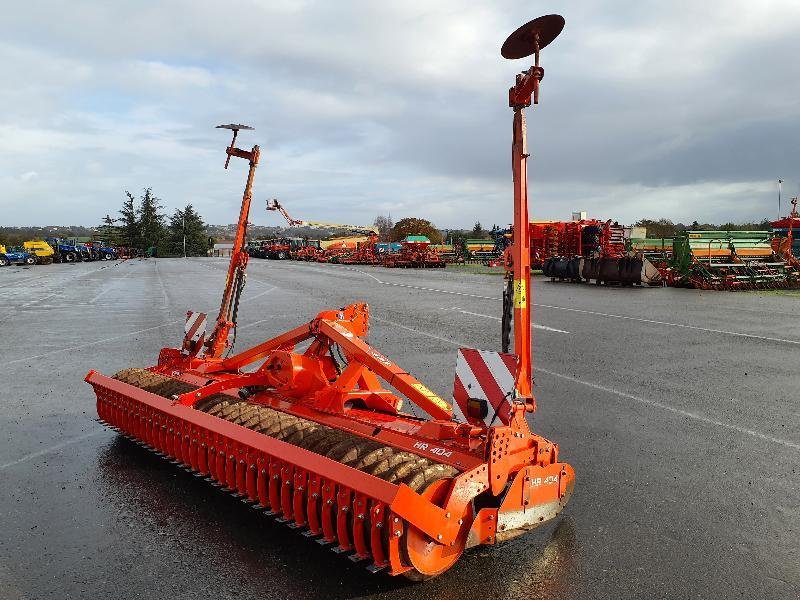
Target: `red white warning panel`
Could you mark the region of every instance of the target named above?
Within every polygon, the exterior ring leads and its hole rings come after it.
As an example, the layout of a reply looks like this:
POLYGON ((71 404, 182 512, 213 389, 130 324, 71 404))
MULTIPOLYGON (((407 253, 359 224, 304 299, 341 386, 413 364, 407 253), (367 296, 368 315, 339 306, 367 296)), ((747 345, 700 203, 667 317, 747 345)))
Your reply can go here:
POLYGON ((453 412, 455 420, 481 426, 506 425, 510 424, 513 394, 515 390, 518 364, 516 355, 466 348, 458 349, 453 395, 453 412))
POLYGON ((183 354, 188 354, 193 350, 203 343, 205 337, 207 321, 206 314, 198 312, 187 311, 187 316, 185 326, 185 335, 182 348, 183 354))

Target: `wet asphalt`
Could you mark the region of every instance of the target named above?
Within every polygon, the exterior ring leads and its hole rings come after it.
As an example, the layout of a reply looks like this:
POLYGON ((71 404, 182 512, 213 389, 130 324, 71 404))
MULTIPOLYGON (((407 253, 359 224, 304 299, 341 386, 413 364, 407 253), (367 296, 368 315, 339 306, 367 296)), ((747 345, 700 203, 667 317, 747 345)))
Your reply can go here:
MULTIPOLYGON (((621 289, 538 281, 534 284, 536 431, 558 442, 577 475, 576 491, 561 518, 504 546, 470 549, 449 573, 421 585, 373 574, 278 524, 96 424, 93 391, 82 379, 91 367, 108 375, 124 367, 153 365, 161 347, 179 344, 186 309, 216 312, 227 266, 223 259, 151 260, 1 269, 0 276, 0 598, 438 598, 800 598, 800 297, 774 294, 705 292, 671 289, 621 289)), ((310 319, 320 310, 364 299, 373 309, 369 341, 445 397, 451 390, 457 346, 498 348, 501 277, 441 271, 408 271, 252 260, 241 310, 237 347, 241 349, 310 319)))

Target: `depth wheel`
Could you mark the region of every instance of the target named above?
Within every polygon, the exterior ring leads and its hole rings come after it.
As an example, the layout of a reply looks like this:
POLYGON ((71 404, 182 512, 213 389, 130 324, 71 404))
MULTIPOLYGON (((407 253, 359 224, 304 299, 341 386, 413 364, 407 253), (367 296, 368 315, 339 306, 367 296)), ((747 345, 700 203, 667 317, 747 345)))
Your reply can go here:
MULTIPOLYGON (((401 551, 406 561, 413 569, 403 574, 409 579, 416 582, 423 581, 444 573, 455 564, 464 551, 468 533, 472 524, 474 515, 471 503, 463 517, 463 524, 452 546, 440 544, 421 531, 409 524, 401 541, 401 551)), ((435 504, 440 505, 445 502, 452 479, 440 479, 430 484, 421 495, 435 504)))

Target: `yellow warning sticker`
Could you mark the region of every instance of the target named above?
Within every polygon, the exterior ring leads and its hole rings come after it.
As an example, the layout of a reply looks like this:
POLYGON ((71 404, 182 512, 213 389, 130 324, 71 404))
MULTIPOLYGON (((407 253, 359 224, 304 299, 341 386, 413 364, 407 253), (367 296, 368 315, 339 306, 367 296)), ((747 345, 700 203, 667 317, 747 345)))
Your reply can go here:
POLYGON ((527 286, 525 280, 522 279, 514 281, 514 309, 522 309, 526 307, 528 302, 527 295, 527 286))
POLYGON ((431 390, 421 383, 417 383, 412 385, 412 387, 421 393, 442 410, 451 410, 451 406, 445 401, 431 390))

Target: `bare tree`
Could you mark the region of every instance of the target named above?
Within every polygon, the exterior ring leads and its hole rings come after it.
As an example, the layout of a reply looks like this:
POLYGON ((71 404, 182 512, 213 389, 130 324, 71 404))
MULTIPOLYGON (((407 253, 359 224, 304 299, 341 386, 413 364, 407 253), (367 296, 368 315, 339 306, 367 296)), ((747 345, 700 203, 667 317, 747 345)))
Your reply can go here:
POLYGON ((390 214, 386 215, 387 216, 381 215, 377 216, 373 224, 378 228, 380 241, 385 242, 391 241, 391 234, 394 224, 390 214))

